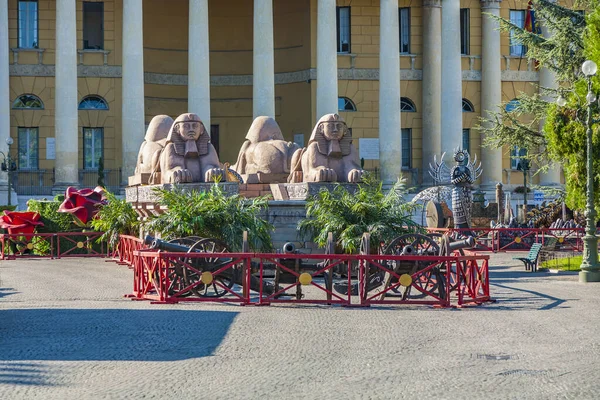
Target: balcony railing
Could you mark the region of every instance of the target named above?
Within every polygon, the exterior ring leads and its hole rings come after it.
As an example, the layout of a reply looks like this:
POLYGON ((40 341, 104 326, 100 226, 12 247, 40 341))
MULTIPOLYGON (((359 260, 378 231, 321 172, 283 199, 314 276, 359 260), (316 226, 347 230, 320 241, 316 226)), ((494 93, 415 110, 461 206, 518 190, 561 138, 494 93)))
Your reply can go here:
MULTIPOLYGON (((55 182, 55 171, 52 169, 47 170, 43 169, 37 170, 18 170, 11 173, 13 187, 18 195, 27 196, 52 196, 52 189, 55 182)), ((104 170, 104 184, 107 189, 114 193, 118 193, 120 189, 120 180, 121 172, 119 168, 115 170, 104 170)), ((79 187, 84 188, 93 188, 98 186, 98 172, 95 170, 79 170, 79 187)))

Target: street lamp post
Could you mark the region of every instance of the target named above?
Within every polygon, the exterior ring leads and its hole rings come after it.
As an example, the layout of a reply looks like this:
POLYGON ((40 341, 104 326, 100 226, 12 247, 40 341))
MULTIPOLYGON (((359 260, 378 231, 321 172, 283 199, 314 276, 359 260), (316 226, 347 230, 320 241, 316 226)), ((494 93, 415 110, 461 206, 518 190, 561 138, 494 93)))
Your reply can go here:
POLYGON ((523 217, 524 223, 527 223, 527 214, 528 210, 527 201, 528 190, 527 185, 527 176, 530 166, 529 160, 521 158, 522 159, 518 162, 517 169, 522 171, 523 173, 524 200, 523 207, 523 217))
POLYGON ((596 98, 592 90, 592 77, 597 73, 597 65, 592 61, 588 60, 583 63, 582 70, 587 80, 588 86, 588 92, 586 97, 587 103, 586 134, 587 160, 587 200, 585 213, 586 219, 586 224, 585 235, 583 239, 584 243, 583 256, 579 278, 579 282, 600 282, 600 266, 598 262, 598 238, 596 235, 596 213, 594 205, 594 183, 593 162, 592 125, 594 121, 592 119, 592 106, 596 98))
POLYGON ((12 190, 11 185, 12 184, 11 179, 11 172, 16 170, 16 166, 10 155, 10 147, 14 142, 12 138, 13 137, 9 137, 5 140, 8 146, 8 150, 7 154, 0 152, 4 156, 4 160, 1 165, 1 171, 7 172, 8 176, 7 193, 7 205, 11 207, 11 194, 12 190))

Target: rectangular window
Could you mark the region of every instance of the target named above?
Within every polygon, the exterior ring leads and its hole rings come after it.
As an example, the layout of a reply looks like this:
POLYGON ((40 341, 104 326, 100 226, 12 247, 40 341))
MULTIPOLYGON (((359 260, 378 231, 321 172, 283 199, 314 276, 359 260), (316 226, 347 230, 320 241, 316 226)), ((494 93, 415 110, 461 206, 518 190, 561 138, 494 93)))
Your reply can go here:
POLYGON ((462 142, 462 148, 470 153, 470 129, 463 129, 462 142))
MULTIPOLYGON (((514 32, 512 30, 509 37, 510 41, 510 56, 525 56, 527 51, 526 46, 522 45, 514 36, 514 32)), ((510 10, 510 22, 520 28, 524 28, 526 14, 526 10, 510 10)))
POLYGON ((97 169, 99 164, 99 159, 103 157, 103 128, 83 128, 83 151, 84 169, 97 169))
POLYGON ((38 153, 39 130, 37 127, 33 128, 19 127, 18 130, 18 168, 21 170, 34 170, 38 169, 38 153))
POLYGON ((468 8, 463 8, 465 9, 460 9, 460 22, 461 44, 461 55, 470 55, 470 13, 468 8))
POLYGON ((350 7, 336 7, 337 15, 337 53, 350 53, 350 37, 351 33, 350 14, 350 7))
POLYGON ((514 146, 511 150, 511 169, 516 170, 517 170, 522 156, 526 156, 527 152, 525 148, 519 148, 518 146, 514 146))
POLYGON ((33 0, 20 0, 18 3, 18 44, 19 48, 38 48, 38 2, 33 0))
POLYGON ((399 20, 400 42, 400 54, 410 54, 410 33, 411 29, 410 24, 410 7, 406 7, 404 8, 399 8, 399 20))
POLYGON ((103 49, 104 36, 103 27, 103 2, 83 2, 83 49, 103 49))
POLYGON ((412 128, 402 128, 401 132, 402 140, 402 169, 410 169, 412 165, 412 128))

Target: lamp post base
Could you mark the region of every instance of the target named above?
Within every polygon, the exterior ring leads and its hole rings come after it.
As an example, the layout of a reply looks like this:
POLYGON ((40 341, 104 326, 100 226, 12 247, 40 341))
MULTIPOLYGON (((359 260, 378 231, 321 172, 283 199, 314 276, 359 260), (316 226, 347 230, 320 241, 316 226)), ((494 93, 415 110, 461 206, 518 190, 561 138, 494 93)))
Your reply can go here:
POLYGON ((581 271, 579 274, 579 281, 583 283, 592 282, 600 282, 600 265, 598 261, 598 237, 590 232, 588 232, 583 238, 584 245, 583 252, 583 261, 581 265, 581 271))
POLYGON ((594 271, 590 271, 582 270, 579 274, 579 282, 583 283, 594 282, 600 282, 600 271, 596 270, 594 271))

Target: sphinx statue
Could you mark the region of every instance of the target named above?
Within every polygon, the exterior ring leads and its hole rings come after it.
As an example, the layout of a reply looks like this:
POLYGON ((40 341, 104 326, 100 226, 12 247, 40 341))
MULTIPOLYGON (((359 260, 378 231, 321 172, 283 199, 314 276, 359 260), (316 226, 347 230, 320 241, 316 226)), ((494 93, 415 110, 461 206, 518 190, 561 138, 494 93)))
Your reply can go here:
POLYGON ((240 150, 236 164, 231 168, 241 175, 246 183, 270 183, 285 182, 290 172, 291 159, 295 151, 301 148, 295 143, 285 141, 282 133, 277 123, 273 118, 264 116, 259 116, 253 122, 246 136, 246 140, 240 150))
POLYGON ((320 119, 313 130, 307 147, 294 153, 292 160, 292 169, 287 181, 291 183, 308 182, 344 182, 355 183, 360 181, 364 171, 360 169, 358 155, 352 143, 352 139, 346 124, 338 114, 327 114, 320 119))
POLYGON ((210 137, 198 115, 191 113, 186 113, 179 116, 173 123, 166 139, 166 144, 160 156, 159 163, 155 168, 155 172, 160 171, 160 182, 158 182, 157 174, 151 179, 151 183, 182 183, 211 182, 218 177, 225 182, 223 169, 221 168, 217 153, 210 141, 210 137))
POLYGON ((136 175, 143 174, 151 174, 159 161, 160 154, 166 144, 167 137, 170 129, 174 121, 172 118, 166 115, 156 115, 151 121, 148 127, 142 144, 139 151, 135 172, 136 175))

